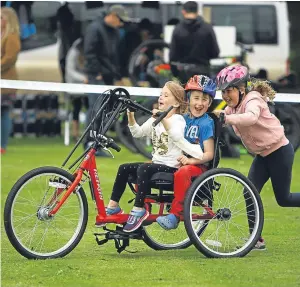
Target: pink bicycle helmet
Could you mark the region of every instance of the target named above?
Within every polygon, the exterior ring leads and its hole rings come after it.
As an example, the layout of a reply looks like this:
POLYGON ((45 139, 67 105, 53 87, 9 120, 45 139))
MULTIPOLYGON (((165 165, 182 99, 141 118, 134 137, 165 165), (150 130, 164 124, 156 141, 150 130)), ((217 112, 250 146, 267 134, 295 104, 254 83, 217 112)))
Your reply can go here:
POLYGON ((229 87, 236 87, 240 84, 246 82, 250 79, 250 75, 246 66, 236 65, 234 66, 229 66, 221 70, 218 74, 216 80, 217 85, 217 89, 222 90, 223 90, 229 87))

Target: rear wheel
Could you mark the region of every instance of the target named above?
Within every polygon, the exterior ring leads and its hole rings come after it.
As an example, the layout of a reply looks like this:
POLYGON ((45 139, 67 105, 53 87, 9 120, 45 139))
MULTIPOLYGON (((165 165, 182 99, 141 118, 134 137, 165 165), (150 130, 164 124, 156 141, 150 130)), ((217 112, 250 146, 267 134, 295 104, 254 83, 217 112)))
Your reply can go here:
POLYGON ((4 217, 4 224, 7 235, 11 243, 20 254, 29 259, 43 259, 63 257, 72 251, 80 241, 85 231, 88 218, 88 205, 85 193, 81 187, 71 194, 59 210, 54 216, 49 216, 49 213, 53 208, 56 202, 60 200, 74 180, 74 176, 62 169, 55 167, 40 167, 29 172, 20 178, 13 187, 8 196, 5 204, 4 217))
POLYGON ((250 252, 258 240, 262 231, 264 218, 261 199, 253 184, 242 174, 234 170, 226 168, 220 168, 207 171, 195 180, 189 189, 187 193, 184 205, 184 209, 185 227, 189 236, 195 247, 207 257, 215 258, 236 257, 242 257, 250 252), (193 221, 199 215, 203 214, 204 209, 203 204, 198 204, 209 199, 213 203, 210 212, 210 218, 206 220, 200 233, 195 232, 193 225, 193 221))

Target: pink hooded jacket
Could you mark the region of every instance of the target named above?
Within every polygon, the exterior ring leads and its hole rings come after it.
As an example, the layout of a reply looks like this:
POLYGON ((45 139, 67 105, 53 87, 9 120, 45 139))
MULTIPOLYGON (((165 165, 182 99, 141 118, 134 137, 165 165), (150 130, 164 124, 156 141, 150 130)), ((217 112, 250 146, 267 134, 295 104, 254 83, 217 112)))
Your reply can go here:
POLYGON ((226 107, 225 112, 226 115, 224 123, 232 125, 235 132, 241 139, 244 145, 248 150, 248 151, 262 156, 266 156, 281 147, 289 143, 289 142, 284 133, 284 128, 276 116, 271 113, 266 102, 258 92, 252 91, 246 95, 237 109, 229 107, 226 107))

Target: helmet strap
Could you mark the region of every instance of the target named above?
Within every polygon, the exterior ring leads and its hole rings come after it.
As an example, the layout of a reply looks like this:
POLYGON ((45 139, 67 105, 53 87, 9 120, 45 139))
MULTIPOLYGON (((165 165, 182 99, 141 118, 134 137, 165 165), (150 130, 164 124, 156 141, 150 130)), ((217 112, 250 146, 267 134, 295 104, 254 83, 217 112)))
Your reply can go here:
POLYGON ((237 108, 239 106, 242 100, 244 95, 242 94, 240 90, 239 91, 239 100, 236 106, 234 107, 237 108))

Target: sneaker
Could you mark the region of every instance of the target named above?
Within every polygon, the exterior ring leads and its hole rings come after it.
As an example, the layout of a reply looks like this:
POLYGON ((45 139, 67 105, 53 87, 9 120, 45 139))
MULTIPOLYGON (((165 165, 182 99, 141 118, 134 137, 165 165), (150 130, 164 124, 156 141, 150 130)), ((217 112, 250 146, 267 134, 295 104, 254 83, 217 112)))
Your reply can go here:
POLYGON ((174 214, 170 214, 166 216, 161 216, 157 217, 156 221, 160 226, 166 230, 176 229, 178 226, 180 221, 174 214))
MULTIPOLYGON (((106 212, 107 216, 122 214, 125 212, 118 206, 114 208, 110 208, 106 207, 106 212)), ((99 223, 101 222, 97 223, 96 221, 95 226, 96 227, 98 227, 96 228, 102 227, 106 225, 106 223, 99 223)))
POLYGON ((123 229, 124 232, 132 232, 138 229, 141 225, 144 220, 149 217, 149 212, 145 209, 144 209, 140 211, 131 210, 126 224, 123 229))
POLYGON ((266 245, 264 239, 260 239, 260 241, 259 239, 252 250, 254 250, 265 251, 266 249, 266 245))
MULTIPOLYGON (((253 252, 253 250, 264 251, 268 248, 266 248, 265 240, 262 238, 260 238, 255 245, 252 250, 253 252)), ((237 246, 236 249, 238 249, 242 247, 243 246, 237 246)), ((246 241, 245 242, 249 239, 246 238, 242 239, 246 241)))

